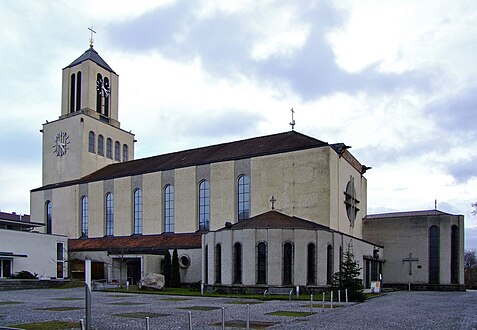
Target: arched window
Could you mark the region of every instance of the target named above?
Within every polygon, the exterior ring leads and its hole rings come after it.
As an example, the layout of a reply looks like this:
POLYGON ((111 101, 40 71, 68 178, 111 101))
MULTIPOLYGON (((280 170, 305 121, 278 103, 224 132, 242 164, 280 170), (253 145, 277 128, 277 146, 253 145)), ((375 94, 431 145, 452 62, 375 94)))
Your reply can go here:
POLYGON ((114 234, 114 203, 113 194, 109 192, 105 195, 105 227, 106 235, 109 236, 113 236, 114 234))
POLYGON ((76 76, 74 73, 71 75, 70 84, 70 113, 73 113, 75 110, 75 102, 76 82, 76 76))
POLYGON ((81 85, 82 75, 80 70, 77 74, 76 94, 76 107, 75 111, 80 111, 81 107, 81 85))
POLYGON ((87 196, 82 196, 81 199, 81 237, 88 237, 88 200, 87 196))
POLYGON ((103 90, 104 96, 104 112, 103 112, 105 116, 109 116, 109 90, 110 92, 109 84, 109 80, 106 76, 104 79, 104 86, 103 90))
POLYGON ((249 177, 245 175, 241 175, 238 180, 238 220, 240 221, 249 218, 250 206, 250 194, 249 177))
POLYGON ((215 284, 221 284, 221 268, 222 270, 221 263, 221 245, 219 244, 217 244, 215 250, 215 284))
POLYGON ((435 226, 431 226, 429 230, 429 283, 435 284, 439 283, 439 271, 440 257, 439 253, 440 247, 440 236, 439 227, 435 226))
POLYGON ((333 266, 333 249, 331 245, 328 245, 327 248, 327 284, 332 284, 333 274, 334 267, 333 266))
POLYGON ((129 145, 125 144, 123 146, 123 162, 127 162, 128 160, 128 146, 129 145))
POLYGON ((106 143, 106 157, 112 159, 112 140, 111 138, 107 138, 106 143))
POLYGON ((241 284, 242 282, 242 247, 241 243, 238 242, 234 244, 233 253, 233 284, 241 284))
POLYGON ((96 110, 98 113, 102 113, 102 85, 103 83, 102 76, 99 72, 97 75, 97 97, 96 106, 96 110))
POLYGON ((267 282, 267 246, 265 242, 260 242, 257 246, 257 284, 266 284, 267 282))
POLYGON ((104 139, 102 135, 98 135, 98 155, 104 156, 104 139))
POLYGON ((460 239, 459 230, 458 226, 454 225, 451 228, 451 283, 456 284, 458 284, 460 275, 459 268, 459 245, 460 239))
POLYGON ((134 212, 133 217, 134 229, 133 233, 136 234, 142 234, 142 193, 140 189, 136 189, 133 194, 133 208, 134 212))
POLYGON ((95 151, 95 133, 92 131, 90 131, 89 134, 88 147, 88 151, 94 153, 95 151))
POLYGON ((117 161, 120 161, 120 143, 117 141, 115 141, 114 153, 115 155, 114 159, 117 161))
POLYGON ((164 232, 174 232, 174 189, 172 185, 166 185, 164 189, 164 232))
POLYGON ((316 284, 316 248, 315 244, 311 243, 308 244, 307 255, 307 285, 316 284))
POLYGON ((45 209, 46 227, 46 233, 48 234, 52 234, 52 205, 51 201, 47 201, 45 204, 45 209))
POLYGON ((293 264, 293 244, 289 242, 286 242, 283 246, 283 285, 290 285, 292 284, 293 264))
POLYGON ((210 197, 209 182, 206 180, 204 180, 199 183, 199 230, 209 230, 210 212, 210 197))

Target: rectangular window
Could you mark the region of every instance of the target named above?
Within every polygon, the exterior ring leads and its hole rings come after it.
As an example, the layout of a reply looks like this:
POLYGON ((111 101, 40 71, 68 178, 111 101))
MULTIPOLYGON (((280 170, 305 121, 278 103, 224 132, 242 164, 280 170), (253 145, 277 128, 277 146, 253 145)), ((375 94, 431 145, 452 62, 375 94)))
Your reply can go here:
POLYGON ((64 276, 64 243, 62 242, 57 242, 57 278, 63 278, 64 276))
POLYGON ((5 259, 1 260, 0 258, 0 278, 4 277, 5 278, 10 277, 11 275, 11 260, 5 259))

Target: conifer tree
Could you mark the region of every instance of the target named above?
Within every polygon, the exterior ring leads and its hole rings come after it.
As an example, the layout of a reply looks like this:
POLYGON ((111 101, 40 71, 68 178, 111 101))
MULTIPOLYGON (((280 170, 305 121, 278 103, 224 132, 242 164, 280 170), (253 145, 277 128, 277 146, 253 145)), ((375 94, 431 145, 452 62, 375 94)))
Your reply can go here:
POLYGON ((171 279, 171 287, 178 288, 181 286, 180 274, 179 261, 177 249, 174 249, 172 259, 171 279))
POLYGON ((171 283, 171 256, 169 252, 169 250, 167 250, 165 255, 163 267, 164 272, 163 276, 164 274, 165 287, 170 287, 171 283))
POLYGON ((345 252, 340 271, 333 275, 333 286, 337 289, 344 291, 346 288, 348 291, 348 297, 350 301, 365 301, 365 296, 363 293, 363 286, 362 281, 359 277, 361 269, 358 263, 354 258, 354 253, 353 253, 350 245, 349 244, 346 252, 345 252))

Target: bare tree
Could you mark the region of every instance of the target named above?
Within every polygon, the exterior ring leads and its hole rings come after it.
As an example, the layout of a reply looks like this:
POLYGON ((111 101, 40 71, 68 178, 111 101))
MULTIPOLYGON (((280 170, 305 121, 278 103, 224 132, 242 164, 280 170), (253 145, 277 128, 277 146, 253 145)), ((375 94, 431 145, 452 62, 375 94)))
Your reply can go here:
POLYGON ((469 269, 476 265, 477 265, 477 254, 476 250, 465 250, 464 255, 464 267, 465 269, 469 269))

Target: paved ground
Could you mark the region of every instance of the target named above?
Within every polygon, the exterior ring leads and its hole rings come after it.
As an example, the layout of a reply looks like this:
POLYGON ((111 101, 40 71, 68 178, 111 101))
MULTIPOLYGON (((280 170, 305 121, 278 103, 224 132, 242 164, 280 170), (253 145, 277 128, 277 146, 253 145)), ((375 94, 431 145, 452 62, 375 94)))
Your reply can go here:
MULTIPOLYGON (((277 311, 295 311, 310 312, 309 303, 295 301, 269 301, 250 305, 250 322, 258 321, 276 323, 266 329, 431 329, 477 329, 477 291, 459 292, 393 292, 360 304, 355 304, 340 308, 328 309, 315 308, 313 315, 305 317, 291 317, 267 315, 266 313, 277 311)), ((221 307, 225 307, 225 318, 228 323, 233 320, 246 321, 247 308, 246 304, 236 304, 244 300, 226 298, 176 297, 153 295, 142 295, 93 292, 92 301, 92 329, 146 329, 145 318, 124 317, 116 314, 139 312, 159 314, 164 316, 150 317, 150 329, 188 329, 188 311, 191 310, 194 329, 216 329, 221 327, 222 311, 221 307), (203 307, 218 308, 207 310, 193 310, 199 306, 203 307)), ((62 290, 48 289, 38 290, 0 291, 0 327, 14 324, 52 320, 61 320, 75 322, 84 317, 84 290, 80 288, 62 290), (67 311, 51 311, 44 308, 66 307, 77 308, 67 311)))

